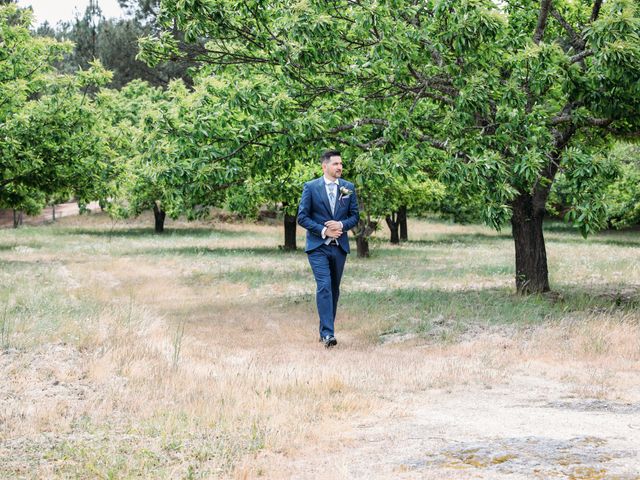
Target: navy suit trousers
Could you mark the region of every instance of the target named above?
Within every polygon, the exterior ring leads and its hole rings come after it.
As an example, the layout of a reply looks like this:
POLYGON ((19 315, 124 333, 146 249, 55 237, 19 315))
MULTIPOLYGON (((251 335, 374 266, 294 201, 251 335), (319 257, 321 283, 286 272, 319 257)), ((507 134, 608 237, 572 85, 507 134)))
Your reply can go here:
POLYGON ((334 335, 334 326, 339 296, 339 287, 345 264, 347 255, 345 251, 339 246, 327 245, 323 244, 317 248, 308 252, 308 259, 314 275, 317 284, 316 297, 317 306, 320 322, 320 336, 334 335))

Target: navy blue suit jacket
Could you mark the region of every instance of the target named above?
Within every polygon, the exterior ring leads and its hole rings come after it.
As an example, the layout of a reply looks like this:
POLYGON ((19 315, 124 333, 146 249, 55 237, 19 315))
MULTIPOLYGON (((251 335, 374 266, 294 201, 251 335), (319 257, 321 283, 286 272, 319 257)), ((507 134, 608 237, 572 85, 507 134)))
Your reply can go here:
POLYGON ((339 245, 346 253, 350 253, 348 231, 356 226, 359 220, 358 204, 354 184, 339 178, 335 214, 331 213, 330 204, 325 185, 324 177, 305 183, 298 211, 297 222, 307 230, 305 252, 313 251, 327 240, 322 238, 322 231, 325 227, 324 223, 329 220, 334 220, 342 222, 343 228, 343 233, 338 239, 339 245), (345 196, 339 192, 343 187, 351 191, 351 195, 345 196))

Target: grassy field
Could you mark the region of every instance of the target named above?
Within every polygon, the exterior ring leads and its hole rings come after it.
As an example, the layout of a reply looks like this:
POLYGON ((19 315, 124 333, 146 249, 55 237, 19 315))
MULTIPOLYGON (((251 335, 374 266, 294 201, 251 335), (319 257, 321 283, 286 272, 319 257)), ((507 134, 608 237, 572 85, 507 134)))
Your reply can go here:
MULTIPOLYGON (((281 225, 169 222, 166 235, 153 235, 151 216, 128 222, 115 222, 101 215, 63 219, 54 225, 0 231, 0 478, 286 478, 283 466, 296 461, 325 438, 338 438, 342 429, 372 415, 402 409, 404 400, 435 389, 451 392, 462 386, 492 388, 507 383, 516 370, 537 364, 580 398, 632 403, 640 401, 637 383, 640 357, 640 233, 603 233, 586 240, 564 225, 549 225, 546 232, 552 294, 522 298, 514 295, 513 243, 508 232, 497 233, 480 226, 461 226, 435 221, 410 221, 410 242, 391 247, 384 230, 372 241, 372 259, 348 258, 337 322, 338 347, 328 352, 318 343, 313 280, 304 252, 282 253, 281 225)), ((298 245, 303 246, 303 230, 299 230, 298 245)))

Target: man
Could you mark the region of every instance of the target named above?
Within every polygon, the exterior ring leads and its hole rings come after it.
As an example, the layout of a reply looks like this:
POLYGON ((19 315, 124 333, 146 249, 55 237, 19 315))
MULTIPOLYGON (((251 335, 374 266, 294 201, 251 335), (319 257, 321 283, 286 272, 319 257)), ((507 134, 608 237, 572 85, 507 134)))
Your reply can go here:
POLYGON ((339 287, 347 255, 350 251, 347 231, 355 227, 359 220, 358 205, 354 185, 342 179, 342 162, 339 150, 331 150, 325 152, 321 157, 323 176, 304 185, 298 212, 298 223, 307 230, 305 250, 317 284, 316 300, 319 317, 320 339, 328 349, 338 344, 335 336, 334 325, 339 295, 339 287))

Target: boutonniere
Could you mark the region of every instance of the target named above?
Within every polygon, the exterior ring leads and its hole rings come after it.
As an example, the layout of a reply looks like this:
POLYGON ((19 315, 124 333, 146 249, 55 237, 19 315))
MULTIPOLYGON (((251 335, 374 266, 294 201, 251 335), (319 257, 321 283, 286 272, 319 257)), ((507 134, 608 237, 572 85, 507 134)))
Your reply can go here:
POLYGON ((347 198, 353 193, 352 190, 350 190, 343 186, 341 186, 339 190, 341 195, 340 196, 339 200, 342 200, 343 198, 347 198))

